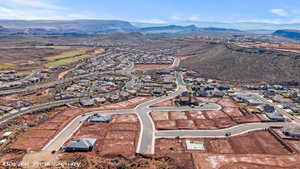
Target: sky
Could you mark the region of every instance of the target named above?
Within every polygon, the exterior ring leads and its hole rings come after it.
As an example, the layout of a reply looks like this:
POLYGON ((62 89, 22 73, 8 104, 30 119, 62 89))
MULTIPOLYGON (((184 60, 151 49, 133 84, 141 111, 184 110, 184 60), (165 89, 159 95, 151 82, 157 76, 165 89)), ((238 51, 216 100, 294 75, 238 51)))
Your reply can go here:
POLYGON ((280 24, 285 23, 300 23, 300 0, 0 0, 0 19, 19 19, 34 20, 38 19, 53 20, 91 19, 107 19, 124 20, 134 22, 156 23, 161 24, 171 23, 183 21, 190 21, 199 22, 203 21, 218 22, 259 22, 280 24))

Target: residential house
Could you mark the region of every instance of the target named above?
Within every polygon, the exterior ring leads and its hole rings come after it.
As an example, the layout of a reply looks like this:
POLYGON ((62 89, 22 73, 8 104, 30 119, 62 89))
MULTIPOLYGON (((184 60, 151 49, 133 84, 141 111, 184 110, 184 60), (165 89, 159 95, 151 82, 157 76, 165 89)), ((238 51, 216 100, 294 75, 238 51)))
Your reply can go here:
POLYGON ((257 109, 262 112, 265 113, 271 113, 275 111, 275 110, 274 106, 268 105, 261 105, 257 106, 257 109))
POLYGON ((285 121, 285 119, 281 113, 277 111, 276 111, 272 113, 266 113, 266 115, 270 120, 274 121, 281 122, 285 121))
POLYGON ((95 145, 96 141, 96 139, 92 138, 82 138, 75 140, 71 141, 66 145, 65 150, 67 152, 84 152, 91 151, 95 145))
POLYGON ((95 114, 95 115, 91 117, 89 121, 93 123, 108 123, 112 120, 112 116, 110 115, 106 115, 102 114, 104 115, 99 114, 95 114))
POLYGON ((286 134, 284 135, 289 136, 295 138, 300 139, 300 127, 295 125, 291 126, 285 127, 282 129, 283 134, 286 134))
POLYGON ((93 105, 95 105, 95 101, 92 99, 82 99, 81 101, 80 99, 80 104, 85 107, 95 106, 93 105))
POLYGON ((207 97, 210 95, 205 91, 199 90, 201 91, 197 91, 196 94, 197 97, 207 97))

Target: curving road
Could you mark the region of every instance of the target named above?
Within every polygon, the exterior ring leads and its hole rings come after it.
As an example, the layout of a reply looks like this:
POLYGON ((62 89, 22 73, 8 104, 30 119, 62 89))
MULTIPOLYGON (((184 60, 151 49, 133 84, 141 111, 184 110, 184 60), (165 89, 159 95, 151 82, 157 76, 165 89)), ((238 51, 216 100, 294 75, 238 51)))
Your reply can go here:
POLYGON ((44 146, 42 150, 44 151, 48 151, 50 152, 54 150, 56 151, 60 149, 72 136, 81 126, 83 123, 85 121, 92 115, 96 113, 100 113, 99 114, 103 113, 113 115, 120 114, 124 114, 133 113, 133 110, 109 110, 107 111, 102 111, 90 112, 83 115, 80 115, 78 116, 74 119, 61 131, 46 145, 44 146))
MULTIPOLYGON (((187 90, 181 72, 176 72, 176 79, 177 87, 176 91, 171 93, 167 96, 159 97, 149 101, 140 104, 133 109, 127 109, 113 110, 90 112, 83 115, 80 115, 75 118, 46 145, 42 150, 47 151, 51 151, 60 149, 72 136, 89 117, 95 113, 112 114, 110 115, 119 114, 123 114, 134 113, 138 116, 141 126, 141 130, 136 150, 136 153, 143 154, 154 154, 155 138, 170 138, 183 137, 181 138, 197 137, 202 138, 209 137, 213 138, 224 137, 226 133, 231 133, 231 137, 237 135, 256 130, 260 130, 274 126, 281 127, 289 123, 250 123, 242 124, 232 127, 223 129, 215 130, 172 130, 156 131, 154 123, 150 115, 150 111, 178 111, 213 110, 218 110, 221 108, 219 105, 212 103, 206 103, 196 107, 150 107, 150 106, 173 98, 187 90)), ((32 107, 22 112, 15 113, 8 116, 2 119, 0 119, 0 123, 7 120, 15 117, 19 115, 33 111, 41 107, 46 108, 50 108, 54 103, 47 103, 40 105, 35 105, 38 107, 32 107)), ((60 101, 54 104, 66 104, 66 101, 60 101)), ((176 64, 174 63, 175 66, 179 64, 179 60, 175 60, 176 64)), ((131 70, 123 70, 130 74, 131 74, 131 70)), ((71 101, 78 101, 76 100, 68 100, 71 101)), ((130 67, 134 67, 131 64, 130 67)))
POLYGON ((214 130, 168 130, 158 131, 154 134, 158 138, 174 138, 178 137, 183 138, 191 138, 189 137, 196 138, 221 138, 226 137, 225 134, 227 133, 231 133, 230 137, 231 136, 234 136, 246 133, 252 131, 263 130, 270 127, 281 127, 286 125, 289 123, 281 122, 275 122, 273 123, 250 123, 240 124, 229 128, 214 130))

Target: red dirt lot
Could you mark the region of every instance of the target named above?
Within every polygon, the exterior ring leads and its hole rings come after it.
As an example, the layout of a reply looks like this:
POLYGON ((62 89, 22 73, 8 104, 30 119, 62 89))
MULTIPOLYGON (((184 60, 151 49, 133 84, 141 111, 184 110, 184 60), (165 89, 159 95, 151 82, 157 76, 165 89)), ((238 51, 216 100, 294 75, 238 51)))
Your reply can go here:
POLYGON ((256 114, 246 113, 242 113, 240 109, 237 105, 232 99, 228 97, 221 98, 223 99, 217 98, 198 98, 201 100, 207 102, 215 102, 223 107, 221 110, 216 110, 194 111, 188 111, 182 112, 178 111, 170 112, 151 112, 151 115, 156 124, 156 128, 160 130, 175 129, 219 129, 231 127, 235 125, 243 123, 259 122, 262 120, 256 114), (174 127, 174 122, 176 123, 176 127, 174 127))
POLYGON ((112 121, 109 123, 95 123, 85 122, 81 128, 76 133, 72 139, 79 138, 96 138, 97 140, 96 146, 94 149, 99 155, 103 156, 112 155, 110 156, 118 155, 122 155, 127 157, 135 155, 136 146, 139 134, 139 125, 137 117, 135 114, 128 114, 124 115, 114 115, 112 121))
POLYGON ((164 107, 171 106, 175 106, 175 105, 174 101, 176 100, 173 99, 169 100, 155 104, 149 107, 164 107))
POLYGON ((157 125, 155 125, 157 129, 163 129, 168 130, 175 129, 173 130, 177 129, 176 124, 176 122, 174 121, 165 120, 161 120, 154 123, 157 125))
POLYGON ((239 117, 244 115, 240 112, 239 108, 231 107, 226 107, 224 108, 223 109, 224 113, 225 113, 232 117, 239 117))
POLYGON ((41 148, 63 128, 70 121, 75 117, 82 112, 80 109, 71 109, 64 111, 61 113, 57 114, 51 119, 33 128, 31 128, 23 133, 22 135, 17 137, 17 141, 13 143, 10 147, 10 149, 23 150, 28 150, 36 151, 41 150, 41 148))
POLYGON ((241 155, 227 154, 210 154, 192 153, 193 157, 195 166, 199 169, 272 169, 300 169, 299 165, 300 163, 298 159, 299 159, 299 155, 283 155, 277 156, 279 155, 245 154, 241 155))
POLYGON ((224 118, 229 117, 222 111, 218 111, 211 110, 207 111, 204 111, 210 120, 211 119, 224 118))
POLYGON ((170 120, 183 120, 188 119, 185 112, 172 112, 168 113, 170 114, 170 120))
POLYGON ((195 125, 193 120, 176 120, 176 124, 179 130, 180 129, 197 129, 195 125))
POLYGON ((231 145, 230 144, 226 139, 212 139, 208 141, 210 142, 209 143, 210 147, 208 148, 212 153, 216 153, 216 154, 218 153, 223 154, 234 153, 234 152, 231 145))
POLYGON ((194 151, 190 151, 186 150, 185 140, 191 140, 203 142, 205 149, 202 153, 226 154, 263 154, 284 155, 291 154, 276 138, 267 131, 255 131, 257 132, 252 132, 238 136, 235 136, 227 138, 201 138, 179 139, 157 139, 156 143, 156 147, 157 153, 162 154, 167 154, 174 151, 187 152, 200 152, 196 150, 194 151))
MULTIPOLYGON (((253 163, 254 166, 260 164, 265 164, 259 160, 264 160, 269 157, 274 159, 273 164, 267 162, 266 165, 283 166, 288 166, 290 163, 286 163, 283 165, 282 160, 279 165, 280 158, 276 157, 290 157, 291 162, 297 162, 296 156, 292 154, 279 143, 276 138, 267 131, 257 131, 238 136, 227 138, 201 138, 179 139, 156 139, 156 143, 155 150, 157 156, 167 156, 179 163, 179 154, 185 154, 186 156, 185 160, 193 161, 194 168, 205 169, 217 169, 226 164, 230 165, 228 164, 234 164, 239 162, 244 163, 253 163), (205 151, 189 150, 186 149, 186 140, 191 140, 199 142, 203 144, 205 148, 205 151), (201 163, 203 159, 204 163, 201 163), (192 155, 192 158, 189 156, 192 155)), ((191 168, 190 164, 185 164, 184 168, 191 168)), ((250 167, 246 169, 261 169, 258 167, 250 167)), ((242 166, 242 168, 235 168, 238 169, 244 169, 242 166)), ((231 169, 230 167, 227 169, 231 169)))
POLYGON ((224 97, 226 98, 223 98, 220 100, 216 102, 218 104, 222 106, 223 107, 239 107, 237 105, 232 99, 228 98, 224 97))
POLYGON ((169 120, 169 112, 151 112, 151 115, 154 121, 169 120))
POLYGON ((41 137, 30 137, 32 138, 24 137, 19 137, 17 141, 13 143, 10 147, 10 149, 17 150, 25 150, 38 151, 42 149, 44 145, 48 143, 49 139, 41 137))
POLYGON ((187 112, 187 114, 189 117, 189 119, 202 119, 202 120, 206 119, 206 118, 203 112, 199 111, 194 111, 192 112, 187 112))
POLYGON ((216 123, 212 120, 195 120, 195 123, 198 129, 216 129, 217 127, 216 128, 216 123))
POLYGON ((262 169, 268 169, 273 168, 284 169, 290 166, 296 167, 300 162, 298 161, 299 155, 292 154, 279 143, 273 135, 266 131, 258 131, 228 138, 216 139, 201 138, 181 139, 156 139, 155 153, 159 156, 168 156, 176 162, 184 165, 184 168, 211 169, 262 169), (190 140, 197 141, 203 144, 205 148, 205 151, 190 150, 186 150, 185 140, 190 140), (184 153, 184 157, 180 155, 184 153))

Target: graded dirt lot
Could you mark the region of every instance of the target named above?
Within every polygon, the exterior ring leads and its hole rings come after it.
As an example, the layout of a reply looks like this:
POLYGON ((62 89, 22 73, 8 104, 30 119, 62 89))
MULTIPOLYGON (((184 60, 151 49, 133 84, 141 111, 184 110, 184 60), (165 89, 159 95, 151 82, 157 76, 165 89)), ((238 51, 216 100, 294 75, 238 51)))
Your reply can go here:
POLYGON ((155 104, 150 107, 164 107, 171 106, 175 106, 175 102, 174 101, 176 100, 173 99, 169 100, 155 104))
POLYGON ((0 97, 0 103, 7 104, 14 103, 12 102, 20 101, 20 100, 28 102, 34 104, 39 104, 47 102, 49 102, 51 98, 51 93, 50 93, 52 89, 42 89, 36 92, 33 92, 29 94, 26 94, 22 93, 16 94, 0 97))
POLYGON ((207 154, 193 153, 193 158, 198 169, 300 169, 299 165, 299 161, 296 159, 299 159, 299 155, 273 155, 251 154, 236 155, 228 154, 221 154, 223 155, 215 154, 207 154))
POLYGON ((182 111, 166 112, 151 112, 151 115, 156 125, 156 128, 160 130, 179 129, 218 129, 231 127, 238 124, 243 123, 258 122, 262 120, 254 114, 247 113, 243 113, 238 106, 232 99, 228 97, 223 98, 196 98, 202 102, 213 102, 222 106, 222 110, 215 110, 193 111, 188 111, 180 112, 182 111))
MULTIPOLYGON (((289 163, 281 164, 277 165, 279 161, 276 161, 278 157, 291 157, 290 161, 297 161, 294 154, 292 154, 284 147, 281 144, 274 136, 267 131, 257 131, 238 136, 228 138, 216 139, 207 138, 199 139, 201 138, 193 139, 194 138, 186 139, 156 139, 156 144, 155 149, 157 156, 167 156, 175 160, 178 164, 182 159, 189 160, 181 164, 186 163, 184 168, 193 168, 190 166, 198 167, 201 169, 217 169, 223 165, 228 164, 228 169, 232 169, 229 166, 230 163, 242 162, 246 162, 253 163, 254 166, 261 164, 260 158, 266 158, 270 157, 274 158, 273 163, 266 163, 266 165, 287 166, 289 165, 289 163), (204 150, 187 150, 186 145, 186 140, 192 140, 204 146, 204 150), (176 159, 182 154, 184 154, 186 158, 176 159), (205 160, 203 164, 201 160, 205 160), (201 158, 205 157, 205 159, 201 158), (245 159, 241 158, 244 157, 245 159)), ((255 168, 250 167, 245 169, 260 169, 259 167, 255 168)))
POLYGON ((84 123, 82 127, 76 133, 73 137, 73 139, 78 138, 97 138, 97 144, 94 150, 98 152, 102 156, 112 155, 116 155, 133 156, 135 153, 138 138, 139 134, 139 125, 138 120, 136 115, 132 114, 126 115, 114 115, 112 121, 109 123, 92 123, 88 121, 84 123))
POLYGON ((267 131, 255 131, 257 132, 252 132, 238 136, 235 136, 227 138, 201 138, 193 139, 195 138, 187 139, 157 139, 156 143, 156 147, 157 153, 162 154, 167 154, 174 151, 181 152, 199 152, 203 153, 224 154, 263 154, 284 155, 291 154, 274 136, 267 131), (191 150, 187 150, 185 142, 187 140, 192 140, 202 142, 204 146, 204 151, 191 150))
POLYGON ((44 145, 48 143, 48 141, 52 139, 62 128, 68 124, 68 122, 72 120, 72 119, 83 112, 79 109, 71 109, 67 110, 57 114, 49 120, 25 131, 22 135, 18 136, 17 139, 9 148, 15 150, 27 150, 38 151, 42 149, 44 145))

